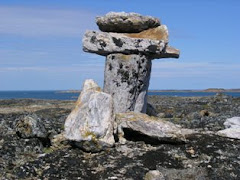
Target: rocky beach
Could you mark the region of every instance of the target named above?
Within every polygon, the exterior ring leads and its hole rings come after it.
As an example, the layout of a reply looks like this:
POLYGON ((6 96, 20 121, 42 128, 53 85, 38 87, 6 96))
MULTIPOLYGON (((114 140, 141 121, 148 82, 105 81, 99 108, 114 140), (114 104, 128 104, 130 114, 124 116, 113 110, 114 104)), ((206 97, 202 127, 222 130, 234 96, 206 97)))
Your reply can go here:
POLYGON ((177 97, 149 96, 148 101, 155 109, 154 113, 160 118, 191 129, 199 131, 198 133, 188 137, 186 143, 172 143, 152 141, 144 141, 135 136, 127 135, 127 142, 123 144, 117 142, 114 147, 98 153, 91 153, 85 152, 73 146, 61 137, 61 134, 64 130, 64 124, 65 120, 75 105, 74 101, 39 100, 33 99, 9 100, 0 100, 0 167, 1 175, 0 179, 70 179, 110 179, 143 179, 146 173, 152 170, 158 170, 165 179, 239 179, 240 175, 240 140, 223 137, 216 135, 217 131, 225 129, 224 125, 225 119, 240 115, 240 98, 234 98, 220 94, 219 95, 208 97, 177 97), (33 119, 37 122, 37 126, 26 127, 21 129, 19 124, 24 123, 24 119, 33 119))

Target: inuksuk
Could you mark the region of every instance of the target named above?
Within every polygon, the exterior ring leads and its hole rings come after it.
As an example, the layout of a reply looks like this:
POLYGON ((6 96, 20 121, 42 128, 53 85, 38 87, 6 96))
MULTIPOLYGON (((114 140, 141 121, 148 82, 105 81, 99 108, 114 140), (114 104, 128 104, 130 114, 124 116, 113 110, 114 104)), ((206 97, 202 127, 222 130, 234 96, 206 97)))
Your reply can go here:
POLYGON ((96 18, 96 22, 99 28, 102 32, 92 31, 87 31, 83 39, 83 49, 85 52, 96 53, 96 54, 106 56, 104 80, 104 86, 103 91, 112 95, 114 102, 114 112, 119 113, 130 111, 146 113, 147 98, 147 94, 151 72, 152 60, 160 58, 179 58, 179 50, 173 48, 168 45, 168 30, 166 25, 161 25, 160 20, 156 18, 148 16, 144 16, 134 13, 129 13, 119 12, 121 13, 110 12, 104 16, 96 18))
POLYGON ((104 16, 95 18, 101 32, 97 31, 87 31, 84 36, 83 41, 83 50, 86 52, 95 53, 99 55, 106 56, 104 80, 104 86, 103 90, 92 80, 85 80, 83 87, 75 108, 68 117, 65 123, 65 137, 73 142, 85 151, 97 152, 107 147, 112 147, 115 142, 114 134, 118 136, 119 142, 124 143, 124 129, 128 129, 158 140, 183 141, 184 137, 182 129, 169 122, 164 121, 159 119, 157 120, 145 114, 147 105, 147 95, 151 71, 152 60, 162 58, 179 58, 179 50, 173 48, 168 45, 168 31, 166 26, 161 24, 159 19, 134 13, 129 13, 119 12, 121 13, 110 12, 104 16))

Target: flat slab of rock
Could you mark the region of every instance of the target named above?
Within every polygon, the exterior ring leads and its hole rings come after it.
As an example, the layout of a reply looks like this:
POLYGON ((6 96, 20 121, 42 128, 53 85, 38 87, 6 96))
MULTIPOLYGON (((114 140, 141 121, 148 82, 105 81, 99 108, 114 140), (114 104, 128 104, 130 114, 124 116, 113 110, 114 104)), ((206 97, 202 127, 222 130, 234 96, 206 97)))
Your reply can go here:
POLYGON ((234 139, 240 139, 240 127, 238 128, 229 128, 222 130, 218 131, 217 134, 218 135, 224 137, 226 137, 234 139))
POLYGON ((100 30, 106 32, 110 32, 127 33, 131 33, 140 32, 147 29, 156 27, 160 25, 160 19, 149 16, 143 16, 139 14, 135 13, 115 12, 110 12, 104 16, 96 18, 96 22, 99 27, 100 30))
POLYGON ((148 141, 151 143, 171 142, 176 143, 182 142, 186 141, 185 136, 185 134, 191 134, 190 130, 186 130, 181 128, 170 122, 154 117, 149 116, 145 114, 139 113, 130 112, 126 113, 120 113, 116 115, 116 119, 118 124, 118 130, 120 143, 125 141, 124 139, 126 135, 126 132, 128 132, 128 135, 131 139, 131 136, 137 136, 135 137, 140 139, 138 140, 148 141))
POLYGON ((67 118, 64 126, 65 128, 65 137, 69 140, 74 141, 75 145, 79 146, 81 148, 86 151, 95 152, 100 151, 104 148, 113 146, 115 142, 113 136, 114 122, 113 105, 113 101, 112 96, 101 91, 100 87, 92 80, 86 80, 83 87, 82 91, 74 109, 67 118))
POLYGON ((151 71, 151 59, 150 59, 144 55, 139 55, 135 54, 131 55, 125 55, 120 53, 118 54, 112 54, 107 56, 105 65, 104 84, 104 92, 112 95, 114 102, 114 109, 115 113, 119 113, 131 111, 140 112, 145 113, 147 106, 147 92, 149 84, 150 77, 151 71))
POLYGON ((155 40, 164 40, 162 41, 167 42, 169 41, 169 37, 168 30, 166 25, 162 25, 155 28, 153 28, 146 30, 145 30, 139 33, 127 33, 123 34, 125 35, 132 38, 139 38, 155 40))
POLYGON ((166 46, 166 47, 162 52, 161 54, 156 54, 151 57, 155 59, 164 58, 179 58, 180 54, 180 51, 179 50, 174 48, 170 46, 166 46))
POLYGON ((231 118, 228 118, 224 123, 224 127, 225 125, 226 129, 218 131, 217 134, 221 136, 235 139, 240 139, 240 117, 235 117, 231 118))
POLYGON ((150 57, 158 58, 169 57, 178 58, 179 54, 179 51, 177 50, 174 51, 173 48, 169 49, 166 42, 162 40, 155 40, 139 38, 130 38, 123 34, 114 33, 110 33, 91 31, 87 31, 84 36, 83 41, 83 50, 86 52, 94 53, 105 56, 115 53, 132 54, 142 54, 146 55, 150 57))

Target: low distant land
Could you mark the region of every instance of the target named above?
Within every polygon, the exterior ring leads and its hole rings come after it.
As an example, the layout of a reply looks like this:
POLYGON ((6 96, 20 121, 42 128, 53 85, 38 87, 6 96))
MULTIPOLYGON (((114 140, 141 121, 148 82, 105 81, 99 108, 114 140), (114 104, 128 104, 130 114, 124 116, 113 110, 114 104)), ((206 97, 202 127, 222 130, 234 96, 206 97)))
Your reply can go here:
MULTIPOLYGON (((199 90, 171 90, 173 89, 165 90, 149 90, 149 92, 216 92, 214 93, 223 92, 240 92, 240 88, 238 89, 231 89, 215 88, 207 88, 209 89, 199 90)), ((80 90, 65 90, 61 91, 58 91, 58 93, 79 93, 82 91, 80 90)))

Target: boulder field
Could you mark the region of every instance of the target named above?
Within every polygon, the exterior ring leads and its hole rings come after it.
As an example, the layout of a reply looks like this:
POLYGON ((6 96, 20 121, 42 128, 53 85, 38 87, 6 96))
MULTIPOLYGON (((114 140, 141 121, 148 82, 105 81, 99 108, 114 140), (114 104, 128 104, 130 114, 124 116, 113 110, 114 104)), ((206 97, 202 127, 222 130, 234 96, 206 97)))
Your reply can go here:
MULTIPOLYGON (((156 96, 149 96, 148 101, 155 110, 156 117, 152 117, 155 122, 158 118, 166 122, 171 122, 179 131, 179 124, 184 129, 190 129, 198 133, 185 134, 185 141, 162 141, 155 136, 149 138, 151 131, 144 135, 140 133, 147 124, 140 124, 140 120, 149 116, 138 113, 141 119, 138 121, 131 116, 132 112, 124 113, 127 119, 126 124, 129 120, 132 126, 136 124, 135 130, 130 130, 128 126, 124 125, 122 127, 124 134, 125 144, 120 141, 116 141, 113 147, 106 148, 102 151, 93 153, 82 150, 73 142, 68 140, 63 136, 64 128, 64 124, 71 111, 75 109, 76 102, 72 101, 23 99, 15 100, 0 100, 0 179, 70 179, 113 179, 140 179, 152 177, 156 177, 168 179, 179 179, 183 180, 188 179, 239 179, 240 175, 240 159, 239 155, 240 147, 240 140, 217 135, 217 132, 225 129, 226 120, 232 117, 239 117, 240 111, 240 98, 233 98, 229 96, 221 95, 206 97, 178 97, 156 96)), ((120 112, 120 117, 115 117, 121 121, 122 117, 120 112)))

